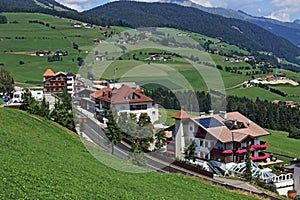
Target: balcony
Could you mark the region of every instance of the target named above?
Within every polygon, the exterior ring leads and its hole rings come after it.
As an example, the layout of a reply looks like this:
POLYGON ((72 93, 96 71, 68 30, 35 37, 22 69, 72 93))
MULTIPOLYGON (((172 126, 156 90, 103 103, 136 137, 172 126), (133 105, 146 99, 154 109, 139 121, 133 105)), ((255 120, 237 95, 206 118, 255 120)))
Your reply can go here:
POLYGON ((257 150, 265 150, 269 145, 269 143, 267 142, 260 142, 260 144, 252 145, 251 148, 253 148, 257 150))
POLYGON ((65 80, 50 80, 51 83, 58 83, 65 82, 65 80))
POLYGON ((174 151, 166 150, 165 153, 173 156, 175 155, 175 152, 174 151))
POLYGON ((205 133, 196 132, 195 134, 194 132, 194 136, 197 138, 201 138, 203 139, 207 136, 206 135, 205 133))
MULTIPOLYGON (((236 151, 235 153, 238 154, 243 154, 247 153, 247 150, 244 146, 243 148, 236 151)), ((252 152, 256 149, 255 148, 254 149, 251 145, 250 151, 252 152)))
POLYGON ((269 158, 269 154, 268 153, 260 152, 259 151, 259 156, 254 156, 250 159, 254 162, 259 162, 266 161, 267 158, 269 158))
POLYGON ((233 152, 233 150, 225 150, 215 149, 215 148, 211 150, 212 153, 216 153, 226 155, 231 155, 233 152))

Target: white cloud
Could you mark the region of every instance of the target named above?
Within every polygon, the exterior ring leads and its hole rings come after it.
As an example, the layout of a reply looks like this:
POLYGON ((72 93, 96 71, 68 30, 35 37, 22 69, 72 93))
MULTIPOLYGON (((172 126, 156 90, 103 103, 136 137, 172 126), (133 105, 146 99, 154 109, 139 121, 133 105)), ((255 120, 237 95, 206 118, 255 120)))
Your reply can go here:
POLYGON ((98 6, 107 2, 108 1, 102 0, 58 0, 56 1, 64 5, 74 9, 80 11, 92 8, 98 6))
POLYGON ((283 1, 279 0, 272 0, 272 4, 277 8, 275 9, 274 9, 268 17, 282 21, 291 21, 291 16, 300 12, 299 1, 300 0, 287 0, 283 1))

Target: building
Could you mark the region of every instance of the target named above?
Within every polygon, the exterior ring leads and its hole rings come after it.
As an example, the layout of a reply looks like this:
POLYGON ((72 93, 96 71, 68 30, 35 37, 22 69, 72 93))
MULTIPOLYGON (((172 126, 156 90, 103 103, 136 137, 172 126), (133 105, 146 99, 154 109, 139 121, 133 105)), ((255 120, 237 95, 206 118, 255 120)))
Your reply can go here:
POLYGON ((172 154, 179 158, 184 158, 184 151, 187 145, 193 140, 197 143, 196 153, 198 158, 209 160, 215 160, 226 163, 231 162, 241 162, 245 161, 247 151, 246 148, 249 143, 252 156, 252 161, 256 162, 265 161, 269 156, 268 154, 263 152, 267 147, 269 143, 260 141, 260 137, 268 135, 270 134, 259 126, 238 112, 232 112, 228 113, 224 112, 220 114, 213 114, 206 116, 193 117, 189 115, 183 110, 172 117, 176 122, 172 129, 172 140, 168 141, 167 149, 167 153, 172 154))
POLYGON ((158 110, 158 105, 150 98, 143 94, 143 91, 139 89, 134 89, 125 84, 118 88, 104 88, 95 92, 90 95, 90 101, 85 103, 90 107, 92 106, 91 102, 95 102, 95 111, 101 115, 105 116, 107 110, 113 108, 119 112, 136 113, 138 118, 140 113, 147 113, 151 119, 152 123, 158 120, 159 115, 158 110))
POLYGON ((47 69, 45 73, 43 75, 44 79, 43 80, 44 93, 47 94, 51 94, 62 93, 65 87, 67 87, 68 93, 72 95, 78 91, 82 90, 84 87, 84 83, 78 78, 80 77, 73 74, 74 73, 66 72, 60 72, 54 73, 51 69, 47 69))

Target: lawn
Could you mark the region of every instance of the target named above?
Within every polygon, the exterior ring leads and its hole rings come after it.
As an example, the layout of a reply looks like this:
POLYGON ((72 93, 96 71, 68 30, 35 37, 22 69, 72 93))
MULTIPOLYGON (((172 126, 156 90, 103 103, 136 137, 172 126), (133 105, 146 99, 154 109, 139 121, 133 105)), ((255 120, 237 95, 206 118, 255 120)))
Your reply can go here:
MULTIPOLYGON (((1 156, 0 175, 0 199, 131 199, 226 199, 257 199, 254 197, 236 193, 210 184, 199 179, 181 175, 164 174, 155 172, 143 173, 127 173, 111 169, 95 159, 87 150, 78 137, 73 133, 53 123, 17 110, 1 108, 0 115, 2 122, 0 125, 0 152, 1 156)), ((97 149, 90 144, 90 147, 102 158, 115 165, 121 166, 126 170, 139 170, 139 168, 131 165, 97 149)))
POLYGON ((226 91, 227 96, 228 96, 246 97, 252 100, 256 100, 257 96, 259 99, 271 101, 275 100, 275 99, 284 101, 286 98, 279 95, 271 92, 259 87, 252 87, 248 88, 241 88, 231 89, 226 91))
MULTIPOLYGON (((288 133, 283 131, 268 130, 271 134, 271 135, 264 137, 260 138, 264 141, 268 141, 270 145, 269 146, 267 149, 267 151, 278 153, 293 157, 298 158, 300 157, 300 153, 299 148, 300 144, 300 140, 294 139, 288 137, 288 133)), ((284 157, 285 161, 289 161, 292 159, 285 158, 284 157)))

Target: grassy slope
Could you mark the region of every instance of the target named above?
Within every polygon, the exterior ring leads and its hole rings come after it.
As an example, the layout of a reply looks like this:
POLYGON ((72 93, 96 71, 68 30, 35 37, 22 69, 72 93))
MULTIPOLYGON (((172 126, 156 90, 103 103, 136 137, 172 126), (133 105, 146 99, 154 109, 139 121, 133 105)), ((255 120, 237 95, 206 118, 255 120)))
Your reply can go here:
MULTIPOLYGON (((154 172, 141 174, 130 174, 117 171, 107 167, 102 164, 89 154, 77 136, 73 133, 69 132, 55 124, 48 121, 44 121, 17 110, 0 108, 0 116, 2 120, 0 127, 0 153, 1 157, 0 174, 0 199, 254 199, 254 197, 250 197, 225 190, 225 189, 213 186, 195 178, 179 175, 171 175, 158 173, 154 172)), ((120 163, 119 159, 112 158, 104 152, 99 151, 100 154, 116 163, 120 163)), ((129 167, 126 163, 121 163, 123 165, 129 167)))
MULTIPOLYGON (((267 141, 271 144, 270 145, 267 149, 267 151, 278 153, 286 155, 293 157, 300 157, 299 147, 300 145, 300 140, 292 139, 293 138, 288 138, 288 134, 287 132, 271 130, 267 130, 272 134, 269 136, 263 137, 262 140, 267 141)), ((284 159, 287 161, 291 160, 286 158, 285 158, 281 158, 279 159, 284 159)))
POLYGON ((0 24, 0 62, 8 69, 15 79, 16 81, 23 82, 30 80, 31 81, 42 81, 41 75, 47 68, 51 68, 56 71, 70 71, 75 73, 78 71, 78 67, 76 59, 80 56, 84 58, 85 54, 78 55, 78 52, 72 48, 72 43, 74 42, 79 45, 81 49, 86 50, 84 46, 92 46, 92 39, 103 37, 100 31, 96 29, 72 28, 72 20, 65 19, 53 16, 41 14, 17 13, 3 13, 8 19, 8 21, 18 21, 18 24, 0 24), (63 57, 63 62, 47 62, 47 57, 41 57, 25 55, 13 55, 5 53, 5 51, 10 52, 10 51, 17 52, 34 52, 39 49, 52 51, 61 50, 69 52, 69 56, 63 57), (34 23, 28 23, 29 20, 38 20, 50 24, 50 26, 55 26, 55 29, 34 23), (26 63, 20 66, 19 61, 23 61, 26 63), (16 37, 24 37, 24 39, 16 39, 16 37))

